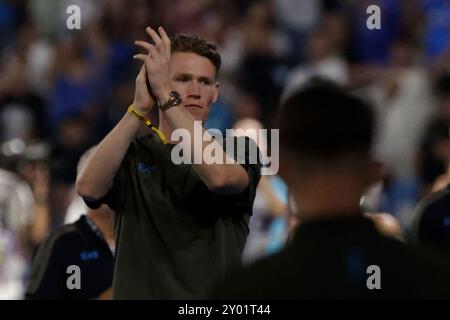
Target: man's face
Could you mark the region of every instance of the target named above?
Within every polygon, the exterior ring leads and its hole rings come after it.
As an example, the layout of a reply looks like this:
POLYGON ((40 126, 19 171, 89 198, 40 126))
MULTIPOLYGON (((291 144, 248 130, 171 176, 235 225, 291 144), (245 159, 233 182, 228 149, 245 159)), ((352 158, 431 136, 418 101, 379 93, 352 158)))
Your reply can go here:
POLYGON ((183 106, 191 113, 195 120, 205 121, 211 109, 211 105, 217 100, 219 83, 215 80, 216 74, 216 69, 212 62, 207 58, 194 53, 182 52, 176 52, 172 54, 171 65, 171 80, 172 88, 180 94, 183 102, 183 106))

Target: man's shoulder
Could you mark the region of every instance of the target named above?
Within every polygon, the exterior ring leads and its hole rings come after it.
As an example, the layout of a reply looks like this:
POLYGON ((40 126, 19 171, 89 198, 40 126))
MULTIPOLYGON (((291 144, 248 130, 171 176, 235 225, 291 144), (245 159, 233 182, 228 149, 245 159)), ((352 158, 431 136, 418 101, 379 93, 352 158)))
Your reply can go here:
POLYGON ((79 238, 79 224, 83 222, 81 222, 82 218, 73 223, 66 224, 49 233, 45 239, 41 243, 39 246, 38 253, 41 251, 47 252, 49 255, 53 251, 63 249, 68 242, 72 242, 74 238, 79 238))

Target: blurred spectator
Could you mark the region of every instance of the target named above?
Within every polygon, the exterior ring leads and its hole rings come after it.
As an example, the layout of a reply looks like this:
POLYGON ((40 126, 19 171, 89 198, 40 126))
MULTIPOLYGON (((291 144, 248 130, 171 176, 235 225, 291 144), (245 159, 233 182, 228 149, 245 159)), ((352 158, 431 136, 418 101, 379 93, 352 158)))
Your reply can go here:
POLYGON ((40 246, 33 260, 31 273, 26 293, 26 299, 93 299, 97 298, 106 299, 111 299, 112 293, 110 289, 112 285, 114 258, 114 239, 112 229, 111 212, 105 205, 96 210, 89 210, 86 215, 82 215, 76 222, 64 226, 51 233, 40 246), (67 284, 71 275, 67 270, 72 264, 80 268, 80 286, 79 290, 69 288, 67 284))
POLYGON ((307 49, 308 63, 295 68, 289 75, 286 81, 286 85, 283 94, 283 99, 285 99, 313 78, 318 77, 325 79, 334 81, 342 85, 346 85, 348 80, 348 73, 346 61, 339 55, 335 42, 328 31, 324 29, 319 29, 310 34, 308 41, 307 49))
POLYGON ((434 100, 432 94, 432 87, 428 72, 417 63, 417 48, 407 40, 397 40, 391 50, 391 64, 384 72, 379 81, 378 87, 381 92, 381 147, 387 172, 390 178, 390 183, 388 187, 388 195, 390 203, 387 211, 394 213, 403 224, 403 219, 412 209, 419 197, 419 182, 417 178, 417 172, 418 156, 421 142, 424 137, 426 128, 436 111, 434 100))
MULTIPOLYGON (((249 223, 249 233, 244 250, 242 259, 244 264, 248 264, 265 256, 279 251, 284 244, 288 236, 287 195, 287 188, 283 181, 277 176, 262 176, 256 192, 256 196, 253 206, 253 213, 249 223)), ((267 155, 268 150, 267 145, 268 141, 258 134, 258 130, 264 129, 259 121, 250 118, 246 118, 235 123, 234 128, 243 130, 242 134, 254 139, 256 137, 258 141, 255 141, 263 154, 267 155), (253 132, 257 136, 252 137, 253 132)))
POLYGON ((256 96, 250 93, 246 92, 241 92, 240 99, 236 103, 234 107, 234 117, 236 121, 242 120, 247 118, 256 119, 262 119, 262 108, 256 96))
POLYGON ((376 228, 381 234, 399 240, 404 241, 404 234, 401 226, 397 219, 392 215, 388 213, 380 211, 386 206, 386 195, 383 189, 383 185, 382 181, 384 173, 384 165, 378 160, 376 160, 377 154, 372 154, 374 161, 372 165, 374 173, 374 178, 375 182, 365 191, 360 200, 360 206, 363 211, 365 216, 369 218, 373 221, 376 228))
MULTIPOLYGON (((87 214, 81 214, 76 221, 55 230, 41 243, 33 259, 26 295, 26 299, 112 299, 112 285, 115 245, 112 227, 111 210, 104 205, 95 210, 86 209, 87 214), (68 267, 74 265, 80 268, 80 290, 70 289, 67 284, 70 275, 67 271, 68 267)), ((80 170, 94 148, 90 148, 79 160, 76 171, 80 170)))
POLYGON ((435 84, 436 90, 437 104, 438 108, 435 117, 427 127, 424 138, 421 145, 419 163, 419 174, 422 182, 421 195, 425 196, 431 191, 436 191, 441 189, 447 185, 448 165, 450 162, 450 138, 449 134, 450 118, 450 76, 447 74, 438 78, 435 84))
POLYGON ((28 182, 32 189, 34 201, 33 210, 33 215, 31 223, 27 230, 25 238, 28 242, 29 252, 35 249, 39 243, 43 240, 49 231, 50 223, 49 201, 50 183, 49 169, 47 164, 41 160, 36 161, 24 160, 19 169, 19 171, 24 180, 28 182))
POLYGON ((444 120, 436 119, 429 125, 423 142, 421 148, 420 175, 422 182, 421 196, 425 196, 434 191, 442 189, 442 184, 447 185, 448 165, 450 162, 450 138, 449 134, 450 122, 444 120))
POLYGON ((205 22, 210 16, 215 14, 213 5, 215 1, 211 0, 177 0, 170 4, 171 10, 171 14, 167 16, 167 20, 172 27, 172 32, 177 33, 198 34, 205 22))
POLYGON ((77 37, 67 39, 60 43, 58 50, 58 61, 56 67, 54 90, 51 97, 51 107, 48 113, 48 121, 51 129, 56 128, 61 121, 68 116, 73 114, 86 112, 89 107, 101 101, 101 96, 106 93, 102 86, 101 77, 104 70, 104 60, 101 65, 96 63, 101 61, 100 56, 96 57, 97 53, 91 52, 93 55, 91 60, 89 60, 82 42, 84 38, 77 37))
POLYGON ((0 159, 3 166, 15 171, 7 171, 0 168, 0 191, 1 195, 0 206, 0 237, 2 256, 0 266, 0 296, 4 299, 18 299, 23 296, 24 282, 28 273, 28 261, 31 253, 45 236, 49 230, 50 217, 49 212, 49 174, 45 158, 47 154, 47 147, 43 144, 33 144, 25 145, 23 141, 17 139, 2 144, 0 159))
POLYGON ((0 142, 15 139, 21 139, 27 143, 34 139, 46 137, 45 106, 44 99, 36 92, 32 90, 33 86, 30 78, 31 68, 28 54, 31 49, 31 45, 34 31, 33 26, 25 24, 18 30, 19 36, 16 44, 11 46, 1 55, 0 68, 0 142))
POLYGON ((242 55, 239 66, 239 71, 237 76, 239 80, 239 86, 244 92, 249 93, 255 97, 261 107, 261 119, 266 127, 272 127, 273 113, 280 95, 282 82, 278 78, 278 73, 284 48, 283 43, 279 41, 280 37, 275 27, 275 21, 271 11, 270 3, 262 1, 255 1, 248 7, 240 28, 242 48, 242 55))
POLYGON ((14 41, 16 34, 18 26, 23 19, 24 21, 25 14, 24 1, 6 1, 2 0, 0 3, 0 52, 6 46, 10 44, 14 41))
POLYGON ((30 186, 17 175, 11 172, 0 169, 0 299, 19 299, 22 297, 24 288, 23 279, 25 277, 27 262, 27 248, 26 237, 33 219, 33 214, 34 198, 30 186))
POLYGON ((244 264, 248 264, 268 255, 278 252, 284 245, 289 233, 288 227, 288 220, 286 204, 287 200, 287 189, 283 181, 278 176, 263 176, 260 182, 257 192, 253 209, 253 214, 250 221, 249 227, 250 231, 243 254, 243 260, 244 264))
POLYGON ((58 127, 58 138, 53 141, 53 147, 49 156, 49 160, 51 179, 50 207, 52 220, 51 223, 52 228, 60 226, 64 220, 64 215, 71 201, 71 191, 75 182, 76 176, 76 169, 78 161, 83 153, 93 144, 91 138, 89 124, 81 117, 75 116, 67 118, 60 123, 58 127))
POLYGON ((288 46, 287 50, 289 59, 296 63, 301 62, 304 58, 305 54, 303 45, 305 42, 304 40, 309 32, 319 23, 322 8, 321 1, 313 0, 271 0, 275 19, 282 33, 287 35, 288 39, 288 46))
POLYGON ((299 32, 306 33, 319 23, 322 6, 321 1, 313 0, 272 0, 274 12, 278 22, 281 26, 294 32, 299 32))
POLYGON ((348 22, 349 18, 345 12, 339 11, 329 11, 323 13, 323 17, 320 25, 323 30, 327 33, 335 49, 337 54, 347 54, 348 47, 350 44, 351 35, 350 32, 350 27, 348 22))

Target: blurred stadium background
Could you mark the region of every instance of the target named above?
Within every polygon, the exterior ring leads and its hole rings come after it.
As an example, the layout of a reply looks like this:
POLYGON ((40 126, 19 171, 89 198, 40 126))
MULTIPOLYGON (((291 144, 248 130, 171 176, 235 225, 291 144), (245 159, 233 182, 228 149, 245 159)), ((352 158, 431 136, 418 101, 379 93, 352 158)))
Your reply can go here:
MULTIPOLYGON (((205 126, 223 130, 244 119, 256 119, 266 128, 272 128, 278 102, 312 78, 320 77, 336 81, 371 102, 377 115, 377 143, 373 153, 384 165, 384 181, 370 192, 365 201, 367 211, 391 213, 397 219, 406 235, 416 203, 432 191, 445 187, 450 179, 447 169, 450 158, 450 0, 258 0, 0 0, 0 299, 21 299, 32 253, 48 232, 73 219, 84 210, 73 190, 77 162, 84 151, 101 140, 122 116, 133 99, 135 78, 140 65, 131 59, 136 50, 133 40, 146 40, 145 27, 163 25, 169 34, 182 33, 197 34, 217 43, 223 60, 220 76, 221 95, 205 126), (374 4, 381 8, 381 30, 369 30, 366 25, 368 6, 374 4), (66 8, 74 4, 81 8, 81 30, 68 30, 66 8)), ((274 182, 274 189, 281 190, 280 201, 286 203, 286 192, 274 182)), ((286 220, 283 212, 274 214, 286 220)))

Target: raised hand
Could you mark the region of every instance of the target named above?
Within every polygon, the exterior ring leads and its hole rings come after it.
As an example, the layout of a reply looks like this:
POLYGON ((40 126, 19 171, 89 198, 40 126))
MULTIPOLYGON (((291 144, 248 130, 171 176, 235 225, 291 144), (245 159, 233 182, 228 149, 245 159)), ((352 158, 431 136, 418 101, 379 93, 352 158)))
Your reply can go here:
POLYGON ((135 95, 133 104, 137 109, 139 111, 144 114, 148 112, 151 108, 154 105, 155 101, 151 94, 147 85, 148 80, 147 77, 146 67, 144 63, 141 68, 136 80, 135 95))
POLYGON ((135 41, 135 44, 143 48, 147 51, 147 54, 138 54, 133 57, 142 61, 145 63, 145 64, 150 85, 155 96, 160 102, 166 99, 171 91, 170 74, 171 48, 170 40, 166 33, 162 27, 158 27, 159 34, 151 28, 147 26, 146 31, 153 41, 154 45, 151 44, 145 41, 135 41))

